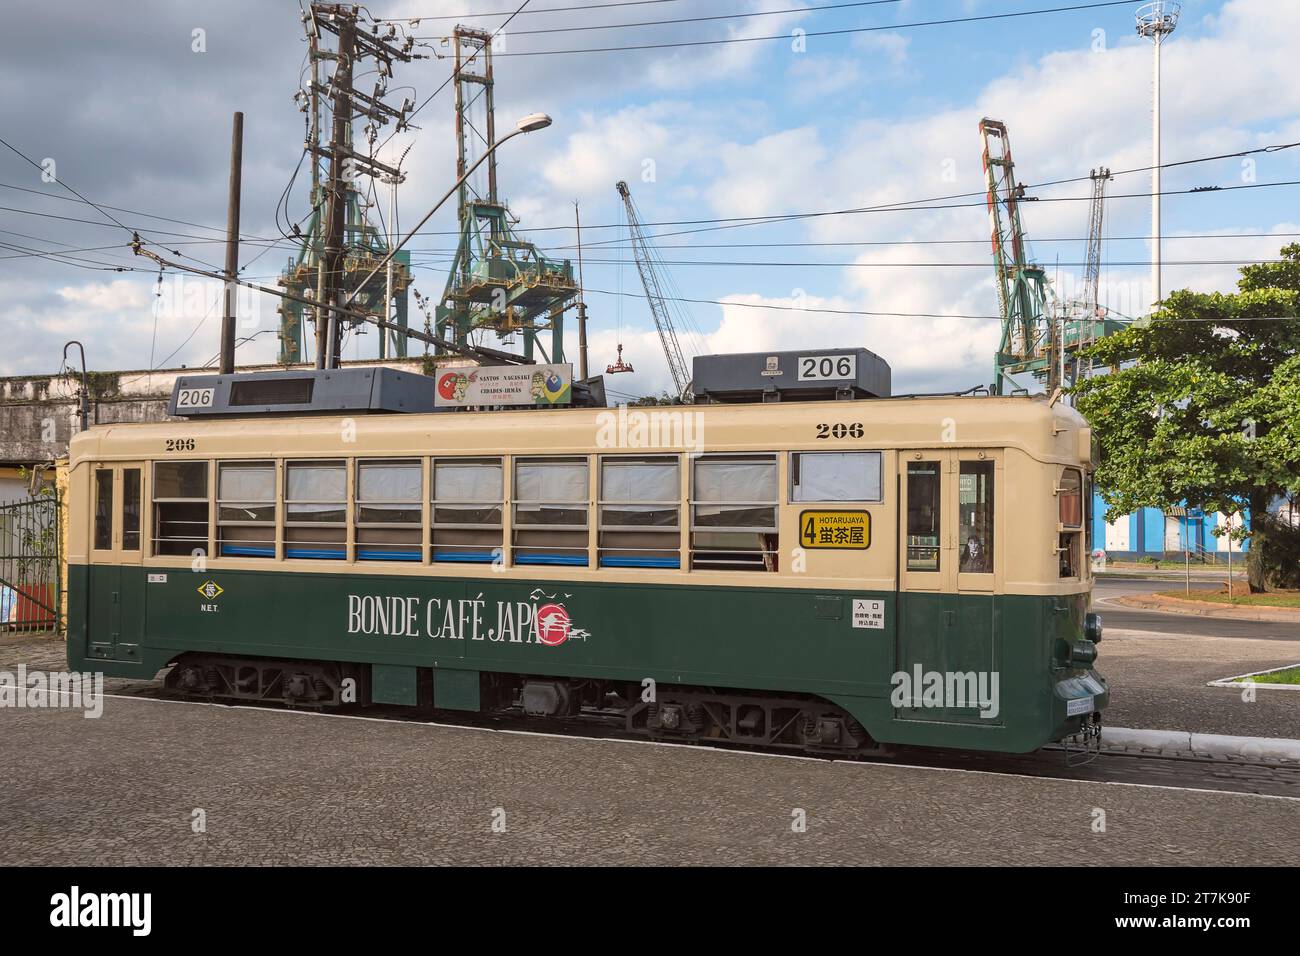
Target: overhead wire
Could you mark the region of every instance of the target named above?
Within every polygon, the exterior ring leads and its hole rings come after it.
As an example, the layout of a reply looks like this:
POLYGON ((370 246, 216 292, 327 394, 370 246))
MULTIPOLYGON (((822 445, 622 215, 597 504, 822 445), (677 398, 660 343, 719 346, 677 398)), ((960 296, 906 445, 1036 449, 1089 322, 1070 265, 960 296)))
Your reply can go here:
MULTIPOLYGON (((1105 0, 1101 2, 1038 9, 874 26, 803 32, 801 36, 808 38, 853 35, 866 33, 999 20, 1057 13, 1089 10, 1117 6, 1132 6, 1131 0, 1105 0)), ((569 55, 712 46, 780 40, 789 41, 790 35, 786 33, 749 37, 732 37, 599 47, 524 51, 501 51, 493 56, 512 57, 569 55)))
MULTIPOLYGON (((511 37, 542 34, 581 32, 617 29, 650 27, 729 20, 744 19, 793 14, 808 14, 834 10, 898 4, 902 0, 851 0, 853 1, 802 7, 749 11, 727 14, 719 14, 644 21, 589 25, 577 25, 512 31, 511 37)), ((445 39, 441 36, 416 37, 421 40, 445 39)))

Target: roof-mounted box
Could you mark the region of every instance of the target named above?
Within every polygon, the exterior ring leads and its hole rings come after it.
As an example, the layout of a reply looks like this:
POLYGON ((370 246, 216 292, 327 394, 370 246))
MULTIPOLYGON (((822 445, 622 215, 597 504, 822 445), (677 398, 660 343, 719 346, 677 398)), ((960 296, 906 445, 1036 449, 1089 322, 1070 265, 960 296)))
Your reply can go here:
POLYGON ((856 348, 695 356, 694 360, 692 390, 696 401, 722 403, 884 398, 891 394, 891 368, 882 358, 866 349, 856 348))
POLYGON ((181 376, 177 379, 168 410, 171 415, 191 418, 200 417, 301 414, 356 414, 434 412, 434 380, 426 376, 384 367, 181 376))

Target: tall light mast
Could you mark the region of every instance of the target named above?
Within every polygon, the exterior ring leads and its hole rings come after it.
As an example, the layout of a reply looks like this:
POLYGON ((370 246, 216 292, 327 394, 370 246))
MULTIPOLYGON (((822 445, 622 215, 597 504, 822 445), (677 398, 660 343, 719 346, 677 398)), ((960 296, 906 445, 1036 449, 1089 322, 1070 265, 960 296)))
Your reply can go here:
POLYGON ((1136 27, 1138 34, 1153 40, 1153 137, 1152 184, 1152 267, 1151 272, 1153 309, 1157 307, 1162 298, 1161 275, 1161 133, 1161 49, 1164 38, 1175 30, 1182 5, 1172 0, 1156 0, 1140 7, 1136 13, 1136 27))

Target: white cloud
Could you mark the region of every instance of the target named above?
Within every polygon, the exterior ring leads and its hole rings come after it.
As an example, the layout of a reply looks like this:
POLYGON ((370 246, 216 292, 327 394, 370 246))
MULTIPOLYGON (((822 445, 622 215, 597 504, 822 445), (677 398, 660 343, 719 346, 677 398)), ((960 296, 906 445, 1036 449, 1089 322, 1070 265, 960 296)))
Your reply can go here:
POLYGON ((885 69, 898 73, 907 64, 910 38, 896 32, 873 32, 857 34, 853 37, 852 46, 868 56, 873 72, 885 69))
POLYGON ((823 55, 819 56, 809 55, 793 59, 786 75, 791 94, 798 100, 805 101, 828 96, 860 85, 864 79, 859 61, 853 58, 823 55))

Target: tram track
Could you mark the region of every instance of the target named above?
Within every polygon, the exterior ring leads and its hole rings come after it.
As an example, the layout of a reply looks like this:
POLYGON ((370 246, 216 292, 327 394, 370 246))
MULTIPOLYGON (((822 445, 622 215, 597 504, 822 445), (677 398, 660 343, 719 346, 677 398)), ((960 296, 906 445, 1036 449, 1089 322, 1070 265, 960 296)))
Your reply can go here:
POLYGON ((124 682, 105 690, 105 696, 365 720, 377 720, 492 732, 711 749, 734 753, 943 771, 985 773, 1046 779, 1244 794, 1300 801, 1300 763, 1100 748, 1085 763, 1068 762, 1069 749, 1056 744, 1028 754, 1009 754, 908 747, 893 748, 884 754, 853 755, 811 753, 780 748, 738 745, 725 741, 676 739, 627 733, 622 715, 586 715, 570 718, 528 718, 519 713, 478 713, 418 710, 394 705, 349 706, 329 711, 289 707, 279 702, 200 700, 164 688, 160 681, 124 682))

